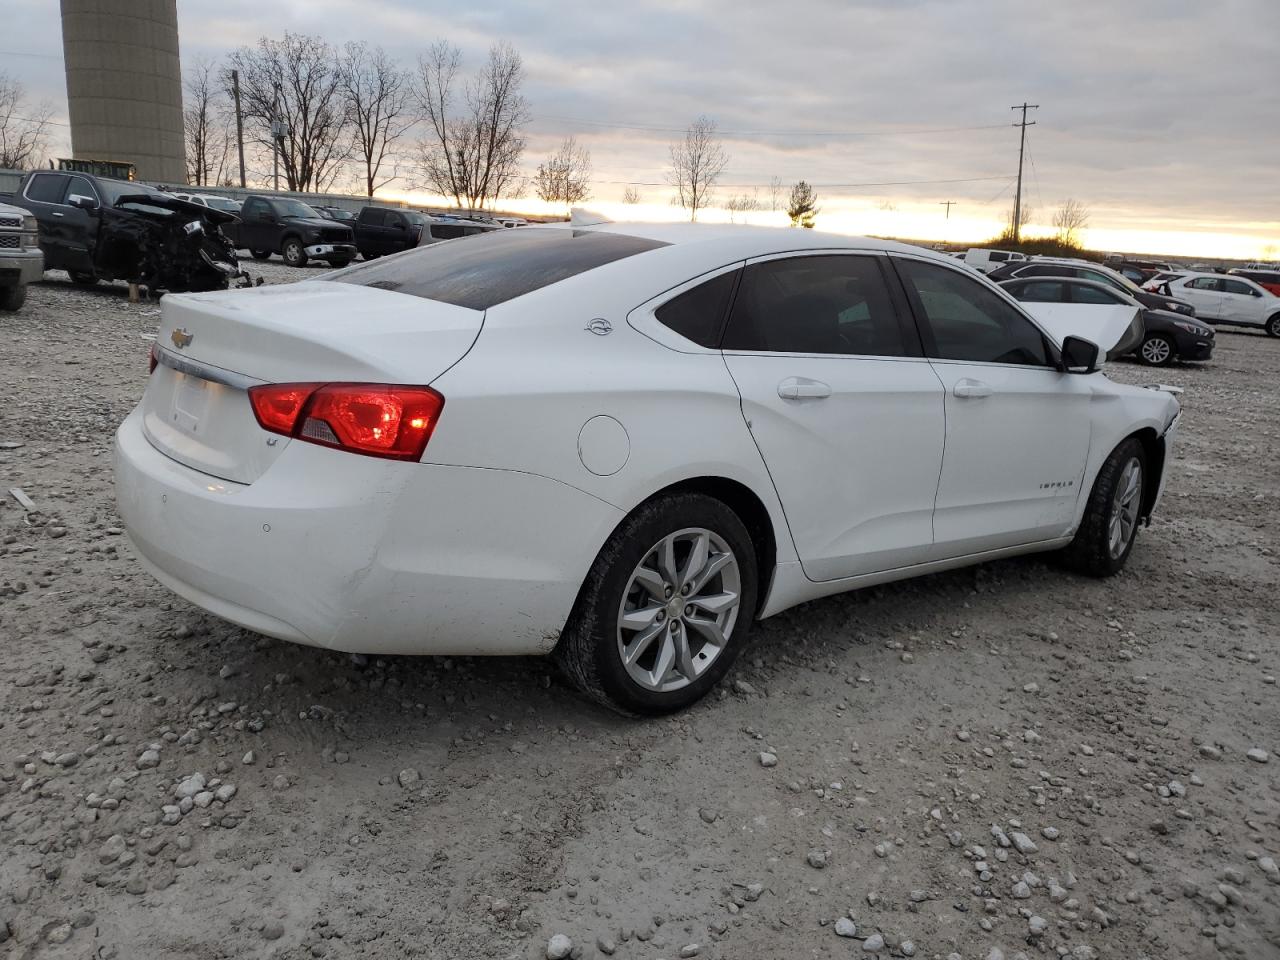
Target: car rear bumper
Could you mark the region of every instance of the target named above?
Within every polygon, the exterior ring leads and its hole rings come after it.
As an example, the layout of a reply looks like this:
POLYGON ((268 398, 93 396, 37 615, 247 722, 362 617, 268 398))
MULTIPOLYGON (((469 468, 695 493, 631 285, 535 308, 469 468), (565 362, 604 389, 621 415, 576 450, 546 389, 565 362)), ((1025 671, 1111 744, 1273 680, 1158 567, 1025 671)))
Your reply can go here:
POLYGON ((373 654, 544 654, 554 647, 584 577, 601 544, 623 515, 615 507, 557 481, 520 472, 386 461, 292 441, 264 475, 250 485, 223 481, 179 464, 150 446, 135 410, 118 429, 115 451, 117 502, 130 539, 146 567, 169 589, 212 613, 257 632, 318 647, 373 654))

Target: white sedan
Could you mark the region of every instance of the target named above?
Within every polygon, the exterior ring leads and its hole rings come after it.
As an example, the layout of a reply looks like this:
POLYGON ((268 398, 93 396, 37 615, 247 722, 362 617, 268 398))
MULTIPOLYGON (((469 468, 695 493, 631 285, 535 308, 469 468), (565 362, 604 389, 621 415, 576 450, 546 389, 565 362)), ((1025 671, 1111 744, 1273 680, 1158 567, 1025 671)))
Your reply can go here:
POLYGON ((1215 324, 1261 327, 1272 337, 1280 337, 1280 297, 1261 285, 1244 277, 1209 273, 1189 273, 1168 281, 1165 285, 1169 296, 1185 300, 1195 305, 1197 318, 1215 324))
POLYGON ((320 647, 380 654, 553 654, 583 691, 626 713, 662 713, 689 705, 722 679, 755 621, 812 598, 1016 554, 1058 550, 1074 569, 1102 577, 1120 570, 1159 498, 1180 407, 1171 392, 1112 383, 1098 369, 1098 347, 1026 312, 1018 302, 949 257, 891 242, 747 226, 602 224, 503 230, 422 248, 286 286, 167 297, 146 394, 117 432, 118 505, 138 555, 160 581, 198 606, 259 633, 320 647))

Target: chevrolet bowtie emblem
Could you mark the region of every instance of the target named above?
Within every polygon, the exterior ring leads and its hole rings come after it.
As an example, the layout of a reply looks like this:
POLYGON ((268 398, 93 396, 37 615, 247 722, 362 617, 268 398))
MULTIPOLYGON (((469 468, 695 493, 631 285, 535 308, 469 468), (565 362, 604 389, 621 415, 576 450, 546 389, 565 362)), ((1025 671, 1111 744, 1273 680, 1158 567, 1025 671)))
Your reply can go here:
POLYGON ((193 335, 189 333, 183 328, 175 328, 171 334, 171 340, 176 348, 182 349, 188 346, 193 340, 193 335))

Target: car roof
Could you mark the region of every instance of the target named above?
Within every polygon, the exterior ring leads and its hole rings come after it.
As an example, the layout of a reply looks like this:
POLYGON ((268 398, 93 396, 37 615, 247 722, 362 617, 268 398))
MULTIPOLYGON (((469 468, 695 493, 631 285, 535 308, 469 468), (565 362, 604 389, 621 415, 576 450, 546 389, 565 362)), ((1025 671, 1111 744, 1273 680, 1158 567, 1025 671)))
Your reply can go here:
POLYGON ((732 224, 615 222, 575 227, 569 224, 533 225, 533 229, 572 229, 616 233, 657 241, 667 245, 704 250, 719 248, 728 257, 725 261, 809 250, 862 250, 905 253, 946 264, 955 269, 955 259, 929 249, 895 241, 830 233, 817 230, 732 224))

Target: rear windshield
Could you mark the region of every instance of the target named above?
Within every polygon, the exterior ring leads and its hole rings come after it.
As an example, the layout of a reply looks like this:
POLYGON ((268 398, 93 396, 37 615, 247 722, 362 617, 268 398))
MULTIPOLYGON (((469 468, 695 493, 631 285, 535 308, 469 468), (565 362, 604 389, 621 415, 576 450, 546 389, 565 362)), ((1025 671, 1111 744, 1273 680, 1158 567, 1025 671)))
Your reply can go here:
POLYGON ((351 267, 330 275, 329 280, 385 289, 477 310, 485 309, 606 264, 666 245, 658 241, 617 234, 554 228, 536 228, 517 231, 502 229, 421 247, 392 258, 351 267))

